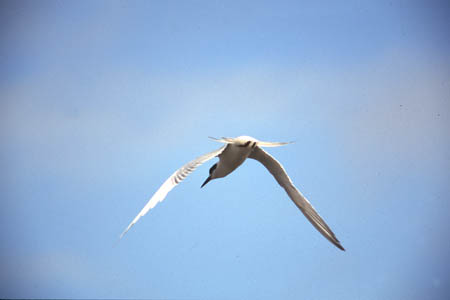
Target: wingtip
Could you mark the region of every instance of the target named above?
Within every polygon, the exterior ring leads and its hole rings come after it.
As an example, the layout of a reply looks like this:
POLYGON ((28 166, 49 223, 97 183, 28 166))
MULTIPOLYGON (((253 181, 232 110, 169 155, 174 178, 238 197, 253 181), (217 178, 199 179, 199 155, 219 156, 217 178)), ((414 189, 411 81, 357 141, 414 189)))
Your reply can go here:
POLYGON ((129 231, 134 224, 135 223, 131 223, 121 234, 119 237, 119 240, 121 240, 125 234, 129 231))

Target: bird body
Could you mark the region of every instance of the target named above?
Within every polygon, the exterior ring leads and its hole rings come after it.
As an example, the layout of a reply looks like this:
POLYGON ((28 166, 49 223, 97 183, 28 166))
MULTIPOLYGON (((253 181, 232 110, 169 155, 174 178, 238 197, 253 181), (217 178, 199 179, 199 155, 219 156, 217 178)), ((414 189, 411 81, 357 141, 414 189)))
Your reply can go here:
POLYGON ((216 166, 212 174, 211 179, 222 178, 226 176, 232 172, 240 166, 248 157, 256 145, 256 141, 245 141, 239 140, 235 143, 231 143, 227 145, 222 153, 218 155, 219 161, 216 166))
POLYGON ((255 159, 265 166, 268 171, 272 174, 281 187, 283 187, 290 198, 317 230, 332 243, 341 250, 345 251, 339 241, 329 227, 312 206, 308 200, 302 195, 294 185, 281 164, 269 154, 261 148, 264 147, 276 147, 288 144, 284 142, 264 142, 248 136, 241 136, 236 138, 231 138, 211 139, 226 144, 220 148, 197 158, 183 166, 169 177, 151 198, 141 211, 129 225, 121 235, 121 237, 144 215, 159 202, 163 200, 171 189, 177 185, 199 166, 205 162, 215 157, 219 157, 219 161, 210 168, 209 175, 201 187, 205 186, 211 180, 225 177, 235 170, 248 158, 255 159))

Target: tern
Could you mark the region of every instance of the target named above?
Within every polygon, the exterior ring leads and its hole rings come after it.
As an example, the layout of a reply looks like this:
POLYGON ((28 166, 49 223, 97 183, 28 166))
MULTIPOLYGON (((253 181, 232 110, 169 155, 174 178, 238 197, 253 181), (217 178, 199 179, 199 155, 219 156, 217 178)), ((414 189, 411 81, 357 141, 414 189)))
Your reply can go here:
POLYGON ((225 145, 218 149, 203 155, 189 162, 173 173, 162 185, 151 198, 144 207, 128 226, 120 236, 120 240, 137 221, 160 202, 164 200, 167 194, 199 166, 215 157, 219 157, 219 161, 212 166, 209 171, 209 175, 201 186, 203 187, 212 180, 225 177, 239 167, 248 158, 254 159, 258 161, 267 168, 281 187, 283 187, 288 195, 294 203, 317 230, 327 239, 338 248, 345 251, 343 247, 332 231, 322 218, 316 211, 310 203, 294 185, 281 164, 261 147, 276 147, 288 144, 290 142, 264 142, 248 136, 241 136, 234 138, 228 138, 224 137, 219 139, 214 138, 210 138, 225 145))

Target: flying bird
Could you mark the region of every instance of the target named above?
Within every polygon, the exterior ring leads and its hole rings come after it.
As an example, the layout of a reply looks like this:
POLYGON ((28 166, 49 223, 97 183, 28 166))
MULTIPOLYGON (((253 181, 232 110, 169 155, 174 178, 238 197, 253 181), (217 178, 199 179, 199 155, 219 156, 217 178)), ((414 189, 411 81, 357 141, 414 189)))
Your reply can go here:
POLYGON ((218 149, 201 156, 189 162, 173 173, 162 185, 139 213, 128 226, 120 236, 121 239, 135 223, 158 203, 164 200, 169 191, 175 187, 199 166, 215 157, 219 157, 219 161, 212 166, 209 171, 209 175, 201 186, 202 187, 212 180, 225 177, 236 169, 248 158, 255 159, 265 166, 281 187, 283 187, 290 198, 312 224, 321 234, 338 248, 344 251, 345 250, 330 228, 316 211, 310 203, 294 185, 281 164, 261 147, 275 147, 290 144, 285 142, 264 142, 248 136, 242 136, 235 138, 210 138, 218 142, 226 144, 218 149))

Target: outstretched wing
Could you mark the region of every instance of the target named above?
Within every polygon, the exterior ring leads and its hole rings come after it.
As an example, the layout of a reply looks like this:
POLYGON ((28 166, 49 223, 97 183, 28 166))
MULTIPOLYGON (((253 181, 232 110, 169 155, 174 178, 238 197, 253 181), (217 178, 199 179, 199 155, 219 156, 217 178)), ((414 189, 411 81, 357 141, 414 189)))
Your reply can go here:
POLYGON ((272 142, 262 141, 258 141, 257 144, 258 146, 263 147, 276 147, 286 145, 294 142, 272 142))
POLYGON ((312 224, 320 233, 337 247, 345 252, 345 249, 344 249, 335 235, 325 222, 316 211, 310 203, 297 189, 294 185, 281 164, 274 158, 260 147, 256 147, 252 152, 249 157, 258 161, 263 164, 285 190, 295 204, 312 224))
POLYGON ((179 169, 172 174, 162 185, 151 198, 144 207, 134 219, 128 226, 120 236, 121 239, 138 220, 165 198, 169 191, 170 191, 183 180, 199 166, 209 160, 217 156, 222 153, 226 146, 225 146, 201 156, 189 162, 179 169))
MULTIPOLYGON (((277 147, 289 144, 294 142, 276 142, 260 141, 253 138, 252 137, 250 141, 255 141, 259 147, 277 147)), ((220 138, 208 137, 211 139, 217 142, 219 142, 227 144, 232 144, 238 142, 242 142, 242 138, 251 138, 249 137, 241 137, 237 138, 223 137, 219 139, 220 138)))

